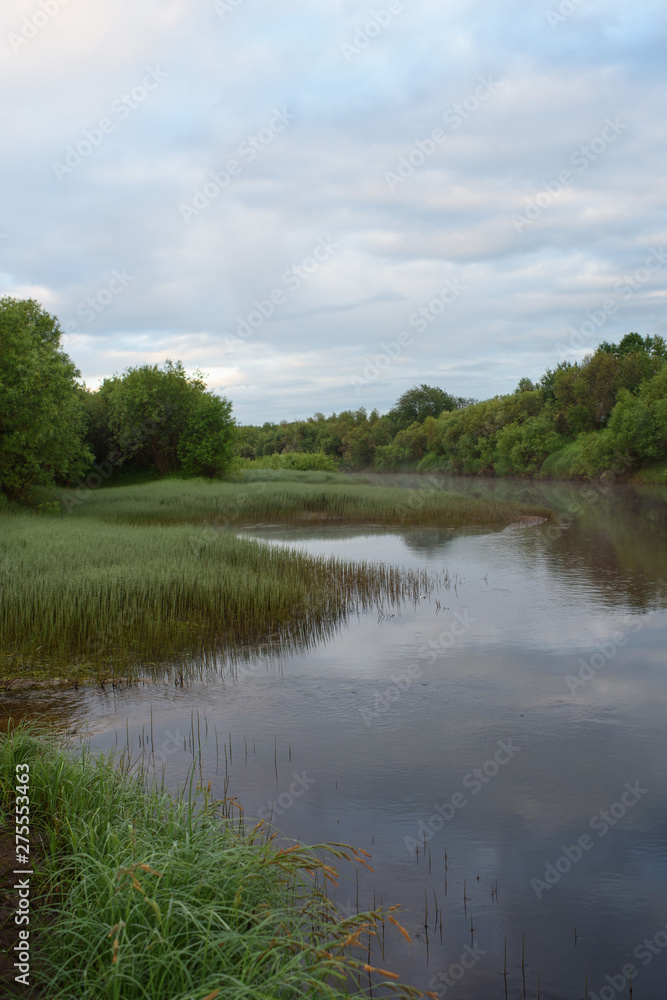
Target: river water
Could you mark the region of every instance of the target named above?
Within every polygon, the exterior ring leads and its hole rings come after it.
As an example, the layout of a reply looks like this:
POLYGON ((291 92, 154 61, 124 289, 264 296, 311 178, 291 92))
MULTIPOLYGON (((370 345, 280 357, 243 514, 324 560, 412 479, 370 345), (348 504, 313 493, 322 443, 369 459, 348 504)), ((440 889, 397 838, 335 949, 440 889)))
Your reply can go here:
POLYGON ((412 943, 387 925, 384 951, 373 959, 416 986, 455 1000, 537 997, 554 1000, 579 1000, 587 985, 593 1000, 630 996, 630 964, 634 1000, 664 1000, 667 994, 667 507, 665 489, 596 484, 585 485, 391 476, 388 482, 540 502, 556 512, 552 522, 500 530, 244 529, 247 535, 313 552, 431 569, 448 579, 446 586, 401 609, 384 608, 349 620, 333 637, 299 654, 259 656, 200 681, 141 686, 119 691, 83 690, 31 696, 31 705, 90 733, 93 747, 153 744, 156 769, 172 787, 182 785, 194 761, 214 793, 236 795, 248 816, 266 817, 280 833, 306 843, 343 842, 368 850, 373 871, 344 872, 335 899, 342 914, 377 904, 401 904, 400 917, 412 943))

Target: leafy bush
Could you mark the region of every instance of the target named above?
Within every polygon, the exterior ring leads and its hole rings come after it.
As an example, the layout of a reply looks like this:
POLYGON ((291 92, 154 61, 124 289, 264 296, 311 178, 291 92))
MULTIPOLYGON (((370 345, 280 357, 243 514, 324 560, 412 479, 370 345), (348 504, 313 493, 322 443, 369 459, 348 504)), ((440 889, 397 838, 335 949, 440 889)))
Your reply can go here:
POLYGON ((309 453, 297 452, 281 452, 283 453, 263 456, 253 459, 237 459, 237 466, 242 469, 291 469, 301 471, 327 471, 334 472, 338 470, 338 465, 333 457, 320 452, 309 453))

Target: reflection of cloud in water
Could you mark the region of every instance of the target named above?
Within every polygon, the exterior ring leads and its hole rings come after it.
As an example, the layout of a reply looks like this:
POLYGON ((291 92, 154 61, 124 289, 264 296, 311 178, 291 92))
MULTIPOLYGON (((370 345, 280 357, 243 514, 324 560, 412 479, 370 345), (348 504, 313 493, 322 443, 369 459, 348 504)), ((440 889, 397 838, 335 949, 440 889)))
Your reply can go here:
MULTIPOLYGON (((529 995, 536 995, 536 969, 541 969, 542 995, 561 1000, 582 994, 587 965, 591 991, 624 964, 628 950, 663 927, 667 871, 666 612, 642 618, 636 613, 655 605, 664 560, 665 503, 657 494, 616 486, 569 519, 568 511, 581 496, 579 485, 465 480, 442 480, 443 487, 555 505, 560 515, 554 523, 511 531, 361 528, 261 529, 251 534, 320 553, 449 571, 450 587, 382 619, 374 612, 350 618, 324 642, 266 657, 253 656, 205 683, 139 688, 117 692, 69 692, 54 696, 55 712, 87 720, 105 749, 119 741, 147 730, 151 709, 157 747, 169 731, 202 734, 202 773, 220 795, 225 776, 222 743, 232 738, 231 789, 250 815, 287 788, 293 771, 306 771, 316 782, 279 820, 286 835, 307 841, 344 840, 371 851, 373 872, 360 875, 360 904, 373 905, 373 893, 403 905, 402 918, 414 940, 396 944, 391 967, 424 990, 434 973, 447 969, 470 940, 470 915, 486 958, 457 985, 456 996, 503 1000, 503 950, 507 937, 510 995, 520 996, 522 937, 525 931, 529 995), (590 828, 591 817, 618 801, 626 783, 639 779, 650 792, 538 901, 529 883, 590 828), (406 856, 404 841, 444 803, 462 789, 469 801, 429 842, 419 862, 406 856), (464 776, 491 758, 499 740, 513 739, 522 751, 475 795, 461 787, 464 776), (587 684, 571 693, 564 679, 620 631, 628 637, 587 684), (362 715, 409 665, 419 666, 413 680, 368 727, 362 715), (428 967, 423 933, 425 891, 431 907, 434 890, 444 914, 445 936, 430 934, 428 967), (457 613, 473 623, 451 642, 448 634, 457 613), (448 854, 448 895, 444 895, 444 851, 448 854)), ((641 971, 637 984, 646 997, 663 997, 664 959, 641 971)), ((193 758, 190 749, 167 759, 168 779, 182 781, 193 758)), ((354 879, 341 890, 341 901, 356 896, 354 879)))

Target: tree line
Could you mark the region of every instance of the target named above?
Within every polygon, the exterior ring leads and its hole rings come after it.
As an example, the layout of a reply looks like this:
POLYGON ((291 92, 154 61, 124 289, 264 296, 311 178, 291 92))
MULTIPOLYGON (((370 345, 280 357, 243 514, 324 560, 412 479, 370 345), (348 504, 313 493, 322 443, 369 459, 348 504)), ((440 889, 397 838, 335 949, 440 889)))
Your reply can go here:
POLYGON ((360 407, 326 417, 321 412, 306 420, 239 427, 236 448, 241 457, 254 458, 288 452, 320 452, 335 457, 344 468, 387 470, 412 469, 424 471, 437 469, 454 474, 591 477, 607 474, 622 477, 641 464, 667 457, 667 347, 662 337, 641 336, 635 332, 625 335, 618 345, 603 342, 582 362, 563 361, 545 372, 537 383, 523 377, 513 393, 481 401, 453 397, 441 389, 423 384, 406 391, 386 415, 360 407))
POLYGON ((180 362, 137 366, 108 378, 94 392, 80 382, 80 372, 61 347, 62 331, 58 321, 35 301, 0 298, 0 502, 24 498, 37 485, 72 485, 94 469, 130 465, 159 472, 211 477, 227 475, 237 459, 264 459, 269 456, 326 455, 344 469, 439 470, 457 474, 588 477, 610 474, 622 477, 639 465, 667 457, 667 347, 662 337, 628 333, 618 344, 602 343, 582 362, 561 362, 535 382, 522 378, 514 392, 482 401, 453 396, 442 388, 422 384, 405 391, 386 415, 361 408, 289 422, 236 426, 230 401, 207 390, 201 371, 189 376, 180 362))

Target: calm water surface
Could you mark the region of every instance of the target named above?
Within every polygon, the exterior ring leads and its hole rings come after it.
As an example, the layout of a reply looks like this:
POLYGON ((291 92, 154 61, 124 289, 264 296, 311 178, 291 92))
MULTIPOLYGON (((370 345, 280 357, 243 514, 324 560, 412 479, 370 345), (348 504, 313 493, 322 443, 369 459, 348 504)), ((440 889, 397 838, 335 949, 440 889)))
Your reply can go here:
MULTIPOLYGON (((378 903, 399 903, 412 943, 386 931, 384 964, 415 985, 455 1000, 523 997, 537 997, 537 975, 544 1000, 574 1000, 584 996, 586 969, 591 998, 630 997, 625 966, 631 963, 634 1000, 664 1000, 667 996, 667 610, 667 506, 663 489, 442 479, 417 482, 506 499, 538 500, 557 512, 552 523, 493 531, 351 529, 247 530, 253 537, 314 552, 432 569, 449 575, 449 585, 398 611, 387 608, 350 620, 333 639, 299 655, 260 657, 199 683, 43 695, 38 707, 91 732, 93 745, 104 749, 149 737, 151 722, 157 769, 173 787, 183 783, 195 755, 204 780, 221 796, 226 782, 249 816, 266 816, 286 836, 308 842, 343 841, 368 850, 374 872, 346 873, 335 894, 343 914, 378 903)), ((391 476, 390 483, 418 481, 391 476)))

